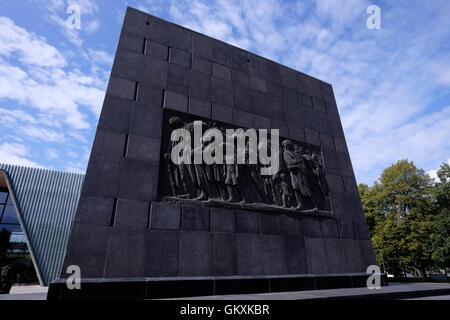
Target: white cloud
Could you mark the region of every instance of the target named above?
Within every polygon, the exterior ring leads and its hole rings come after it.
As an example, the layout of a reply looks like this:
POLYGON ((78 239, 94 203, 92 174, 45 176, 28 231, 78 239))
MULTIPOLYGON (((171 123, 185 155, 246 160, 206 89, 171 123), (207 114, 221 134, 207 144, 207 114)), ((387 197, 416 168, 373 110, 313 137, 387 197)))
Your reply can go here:
POLYGON ((68 28, 66 23, 66 19, 62 18, 55 12, 51 12, 48 17, 48 19, 57 25, 62 33, 70 42, 78 47, 81 47, 84 41, 84 40, 80 38, 80 32, 76 29, 70 29, 68 28))
POLYGON ((450 87, 450 69, 446 68, 446 66, 450 65, 450 56, 445 56, 447 57, 444 57, 439 60, 429 62, 429 66, 430 70, 434 73, 435 77, 437 83, 444 86, 450 87))
POLYGON ((109 66, 111 66, 113 62, 114 58, 112 55, 103 50, 98 50, 88 49, 89 56, 96 62, 100 63, 98 64, 103 64, 109 66))
POLYGON ((93 0, 66 0, 68 1, 59 0, 53 1, 53 0, 43 4, 48 11, 47 18, 58 26, 63 35, 72 43, 78 47, 82 47, 84 40, 81 36, 83 32, 90 33, 95 32, 99 29, 100 21, 95 18, 99 9, 97 2, 93 0), (67 8, 72 5, 77 5, 80 9, 80 29, 69 29, 67 26, 66 21, 69 16, 66 11, 67 8))
POLYGON ((95 14, 98 12, 99 8, 96 0, 67 0, 67 6, 72 5, 76 5, 80 6, 81 12, 81 14, 90 16, 95 14))
MULTIPOLYGON (((219 0, 212 3, 209 1, 198 1, 193 3, 188 1, 171 1, 169 12, 171 19, 180 24, 197 31, 248 50, 252 50, 271 58, 275 57, 275 52, 280 49, 285 40, 282 34, 278 28, 278 20, 285 18, 283 15, 288 12, 285 4, 273 0, 263 1, 257 1, 253 0, 243 1, 233 0, 231 1, 219 0)), ((292 9, 290 5, 288 9, 292 9)), ((298 10, 296 6, 294 10, 298 10)))
POLYGON ((16 109, 9 110, 0 107, 0 123, 5 126, 6 125, 12 125, 16 126, 19 121, 32 123, 36 123, 36 119, 31 115, 27 113, 22 110, 16 109))
POLYGON ((426 172, 434 181, 438 181, 439 179, 437 175, 437 173, 438 169, 432 169, 434 170, 430 170, 426 172))
POLYGON ((47 128, 34 117, 31 115, 21 110, 7 110, 0 107, 0 123, 2 123, 3 128, 6 129, 9 134, 13 134, 19 137, 30 139, 35 141, 52 142, 62 143, 66 140, 63 133, 61 131, 57 131, 47 128))
POLYGON ((449 141, 450 111, 437 97, 446 93, 437 91, 450 84, 450 58, 442 43, 448 43, 450 32, 448 17, 450 6, 446 1, 427 6, 418 1, 381 7, 382 30, 367 30, 366 25, 368 1, 355 0, 343 1, 322 0, 318 1, 305 1, 301 4, 273 1, 233 1, 218 0, 214 1, 171 1, 168 12, 170 20, 268 57, 332 84, 341 116, 358 181, 370 183, 376 179, 385 167, 402 158, 408 158, 426 170, 435 167, 450 155, 449 141))
MULTIPOLYGON (((369 5, 368 1, 354 0, 339 1, 331 0, 318 0, 315 2, 316 6, 316 10, 318 15, 329 20, 332 28, 339 27, 343 24, 350 24, 354 22, 358 17, 365 17, 366 9, 369 5)), ((365 19, 363 19, 364 25, 365 23, 365 19)))
POLYGON ((350 148, 354 167, 360 176, 373 176, 373 172, 374 168, 379 168, 380 172, 383 167, 389 165, 397 160, 407 158, 410 160, 414 160, 417 165, 427 170, 430 165, 439 165, 448 155, 449 145, 450 108, 446 108, 441 112, 436 112, 416 120, 402 124, 396 127, 392 127, 384 132, 368 132, 358 137, 355 134, 351 140, 352 144, 350 148))
POLYGON ((84 24, 84 29, 87 33, 91 33, 97 31, 99 28, 100 24, 99 20, 91 20, 84 24))
MULTIPOLYGON (((440 180, 437 174, 437 171, 440 169, 438 168, 434 169, 433 169, 426 172, 435 182, 439 182, 440 180)), ((450 165, 450 158, 449 158, 446 163, 450 165)))
POLYGON ((50 160, 53 160, 59 158, 59 152, 57 150, 49 148, 47 148, 45 154, 46 152, 46 158, 50 160))
MULTIPOLYGON (((67 63, 56 48, 48 44, 46 40, 28 32, 24 29, 18 27, 10 20, 6 18, 0 18, 0 41, 2 48, 0 55, 9 60, 11 55, 17 53, 26 58, 21 59, 23 67, 16 66, 13 61, 0 60, 0 98, 15 100, 20 104, 35 108, 46 115, 48 119, 57 119, 76 129, 86 129, 90 127, 82 107, 88 108, 98 118, 104 94, 104 82, 90 75, 86 75, 75 69, 70 72, 65 71, 62 67, 67 63), (5 34, 16 34, 20 29, 20 36, 14 37, 14 42, 2 42, 1 38, 5 34), (29 42, 34 43, 39 50, 23 50, 29 46, 29 42), (48 57, 45 63, 41 60, 41 56, 48 57)), ((105 62, 108 58, 107 54, 100 51, 92 51, 105 62)))
POLYGON ((2 143, 0 146, 0 163, 19 165, 33 167, 43 167, 35 162, 28 159, 29 154, 29 150, 25 145, 16 143, 2 143))
POLYGON ((85 165, 81 162, 68 162, 64 170, 69 172, 73 172, 78 173, 85 174, 86 170, 85 165))
POLYGON ((19 128, 18 132, 19 132, 23 135, 34 140, 42 141, 47 142, 63 142, 65 141, 64 136, 65 135, 61 133, 53 130, 35 126, 23 126, 19 128))
POLYGON ((78 156, 78 154, 77 153, 72 151, 68 151, 67 154, 69 157, 73 158, 77 158, 78 156))
POLYGON ((23 64, 32 65, 40 67, 63 67, 67 65, 66 61, 56 48, 47 44, 46 39, 33 34, 18 26, 9 18, 0 16, 0 55, 8 57, 14 54, 16 54, 18 58, 23 64))
MULTIPOLYGON (((185 26, 260 54, 328 82, 333 86, 358 181, 369 183, 378 177, 382 169, 401 158, 408 158, 426 170, 434 169, 445 159, 449 158, 449 146, 450 109, 445 98, 450 81, 450 57, 445 45, 450 37, 449 15, 450 2, 438 1, 425 4, 419 1, 402 1, 395 4, 381 6, 382 30, 367 30, 366 25, 368 0, 333 1, 327 0, 294 2, 249 0, 178 1, 148 0, 139 7, 185 26)), ((39 111, 33 118, 47 129, 68 126, 72 129, 66 136, 87 142, 82 130, 89 126, 90 116, 98 116, 108 74, 106 70, 113 59, 107 52, 93 48, 79 49, 74 55, 92 63, 90 73, 86 74, 76 69, 67 72, 67 62, 57 49, 47 44, 46 40, 21 29, 19 33, 10 22, 3 24, 15 30, 17 39, 30 39, 35 40, 49 61, 33 56, 33 51, 25 52, 25 44, 11 46, 7 41, 0 42, 0 71, 0 97, 6 97, 39 111), (23 67, 12 62, 13 57, 19 59, 23 67)), ((65 25, 65 9, 70 1, 54 0, 48 3, 50 14, 66 36, 80 48, 84 46, 82 35, 86 30, 69 32, 65 25)), ((97 30, 95 19, 100 10, 94 0, 75 1, 80 3, 84 28, 91 23, 93 30, 97 30)), ((0 111, 0 117, 15 119, 13 114, 0 111)), ((80 167, 74 163, 71 167, 80 167)))

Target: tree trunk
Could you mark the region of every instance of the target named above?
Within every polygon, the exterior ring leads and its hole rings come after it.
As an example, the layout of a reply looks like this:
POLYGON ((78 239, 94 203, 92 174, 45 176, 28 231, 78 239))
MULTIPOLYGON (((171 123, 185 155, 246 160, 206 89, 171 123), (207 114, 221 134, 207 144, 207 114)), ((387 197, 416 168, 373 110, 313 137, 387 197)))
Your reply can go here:
POLYGON ((422 278, 426 280, 428 280, 428 275, 427 277, 426 269, 425 267, 421 267, 420 269, 421 275, 422 273, 422 278))

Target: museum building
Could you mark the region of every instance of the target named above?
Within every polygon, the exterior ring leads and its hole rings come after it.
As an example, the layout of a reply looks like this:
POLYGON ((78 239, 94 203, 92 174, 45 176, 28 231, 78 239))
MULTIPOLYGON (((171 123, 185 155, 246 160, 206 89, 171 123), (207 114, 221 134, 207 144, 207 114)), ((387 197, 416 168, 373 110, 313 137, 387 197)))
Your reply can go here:
POLYGON ((7 164, 0 164, 0 268, 13 264, 13 284, 38 284, 46 286, 58 277, 62 266, 71 225, 73 221, 84 177, 83 174, 19 166, 7 164))

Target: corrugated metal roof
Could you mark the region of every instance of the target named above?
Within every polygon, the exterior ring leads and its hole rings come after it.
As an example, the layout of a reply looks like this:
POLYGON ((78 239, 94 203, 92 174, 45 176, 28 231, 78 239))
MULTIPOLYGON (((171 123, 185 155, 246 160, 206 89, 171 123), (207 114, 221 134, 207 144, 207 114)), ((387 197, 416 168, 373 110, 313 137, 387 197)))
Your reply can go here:
POLYGON ((25 167, 6 164, 0 164, 0 170, 6 172, 11 182, 13 191, 25 226, 36 262, 44 284, 47 285, 59 276, 61 270, 71 226, 74 219, 84 177, 83 174, 50 170, 46 169, 25 167))

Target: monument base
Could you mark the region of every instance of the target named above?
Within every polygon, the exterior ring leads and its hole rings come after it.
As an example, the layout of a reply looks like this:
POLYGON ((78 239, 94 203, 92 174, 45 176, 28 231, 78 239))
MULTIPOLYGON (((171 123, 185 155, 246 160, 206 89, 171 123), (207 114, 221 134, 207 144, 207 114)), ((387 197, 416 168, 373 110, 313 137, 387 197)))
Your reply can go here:
MULTIPOLYGON (((262 293, 346 288, 365 287, 369 274, 363 273, 345 273, 339 274, 278 275, 254 277, 237 276, 217 277, 175 277, 153 278, 113 278, 109 279, 103 278, 82 279, 80 289, 69 290, 66 284, 66 279, 58 279, 50 284, 48 293, 47 300, 137 300, 216 295, 262 293)), ((387 274, 381 274, 381 286, 387 285, 387 274)))

